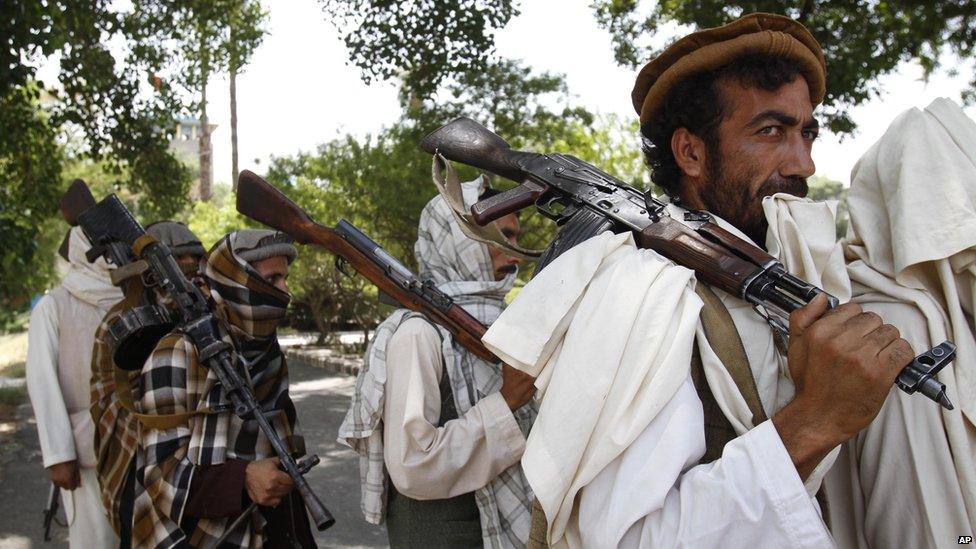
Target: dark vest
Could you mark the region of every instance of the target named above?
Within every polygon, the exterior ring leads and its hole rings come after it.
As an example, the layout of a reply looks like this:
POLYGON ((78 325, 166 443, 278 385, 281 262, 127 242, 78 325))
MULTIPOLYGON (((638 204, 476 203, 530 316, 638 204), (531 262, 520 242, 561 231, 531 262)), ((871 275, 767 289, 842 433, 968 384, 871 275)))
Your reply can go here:
MULTIPOLYGON (((386 514, 387 530, 391 548, 479 548, 483 546, 480 515, 473 492, 446 499, 434 500, 418 500, 410 498, 398 492, 392 482, 388 481, 386 514)), ((442 364, 442 374, 439 387, 441 403, 441 410, 437 425, 439 427, 458 417, 456 406, 446 365, 442 364)))

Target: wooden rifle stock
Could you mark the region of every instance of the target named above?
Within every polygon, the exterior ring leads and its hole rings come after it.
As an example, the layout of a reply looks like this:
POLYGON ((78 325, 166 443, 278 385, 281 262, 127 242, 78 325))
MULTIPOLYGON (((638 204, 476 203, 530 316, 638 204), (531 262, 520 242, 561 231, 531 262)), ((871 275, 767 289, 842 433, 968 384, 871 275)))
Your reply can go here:
POLYGON ((647 225, 643 231, 635 235, 638 246, 651 249, 674 261, 678 264, 694 270, 698 278, 733 295, 741 295, 743 289, 752 279, 763 271, 762 267, 745 260, 732 253, 720 243, 713 243, 694 230, 673 219, 666 217, 657 222, 647 225))
POLYGON ((471 208, 472 216, 480 226, 533 204, 548 189, 544 184, 526 179, 529 175, 525 170, 525 162, 539 156, 538 154, 515 150, 501 137, 469 118, 460 117, 425 136, 420 143, 421 149, 431 154, 441 154, 448 159, 472 166, 517 182, 521 184, 500 194, 480 202, 471 208))
POLYGON ((459 343, 480 358, 493 362, 499 362, 498 358, 480 342, 487 328, 457 304, 444 311, 400 286, 379 266, 330 228, 317 223, 299 206, 261 177, 247 170, 240 172, 237 191, 237 209, 242 214, 290 236, 298 243, 321 247, 340 257, 359 273, 406 308, 426 315, 433 321, 448 329, 459 343))

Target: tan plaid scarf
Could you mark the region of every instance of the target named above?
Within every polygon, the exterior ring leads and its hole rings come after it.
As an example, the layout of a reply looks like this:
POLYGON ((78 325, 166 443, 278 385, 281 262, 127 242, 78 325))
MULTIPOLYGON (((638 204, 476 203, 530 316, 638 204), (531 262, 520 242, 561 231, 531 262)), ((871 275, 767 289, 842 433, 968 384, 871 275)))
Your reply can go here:
MULTIPOLYGON (((468 238, 461 229, 443 198, 439 196, 431 200, 422 212, 415 251, 422 277, 430 279, 465 309, 485 324, 490 324, 503 311, 503 298, 514 283, 514 274, 495 282, 486 245, 468 238)), ((416 314, 399 309, 379 325, 367 352, 346 417, 339 431, 339 441, 359 452, 363 514, 368 522, 379 524, 385 519, 387 476, 383 459, 382 420, 385 400, 386 348, 390 338, 402 322, 416 314)), ((494 548, 524 547, 528 538, 533 494, 517 463, 503 472, 484 488, 477 490, 474 495, 480 512, 484 546, 494 548)), ((466 413, 482 398, 501 389, 500 367, 477 358, 455 342, 448 331, 438 326, 442 339, 442 353, 459 415, 466 413)), ((526 434, 537 412, 531 404, 516 411, 516 419, 526 434)))
POLYGON ((120 534, 121 526, 119 517, 123 486, 139 440, 139 423, 121 403, 116 392, 116 375, 127 375, 131 388, 137 383, 139 371, 116 372, 110 347, 106 339, 107 329, 129 305, 121 301, 109 310, 96 332, 92 356, 91 401, 91 413, 96 427, 94 444, 97 458, 97 471, 103 503, 115 532, 120 534))
MULTIPOLYGON (((117 391, 123 386, 129 389, 129 406, 138 397, 137 392, 139 373, 138 369, 117 370, 107 338, 109 327, 126 311, 138 305, 146 291, 141 283, 134 282, 128 287, 126 297, 110 309, 96 331, 92 356, 91 401, 91 414, 96 428, 94 444, 97 458, 97 476, 99 480, 102 499, 110 521, 117 534, 121 534, 120 509, 123 495, 122 490, 138 444, 140 423, 121 399, 117 391)), ((195 263, 180 263, 180 268, 188 278, 199 276, 199 266, 195 263)), ((158 300, 164 304, 170 301, 167 296, 158 300)))
MULTIPOLYGON (((141 413, 170 414, 196 410, 218 410, 192 417, 186 425, 170 429, 143 429, 137 454, 136 492, 133 522, 133 547, 174 547, 187 542, 195 547, 212 547, 234 518, 196 520, 192 531, 184 532, 181 528, 195 466, 220 464, 229 458, 255 460, 273 456, 273 449, 252 420, 243 420, 228 410, 229 402, 221 389, 216 375, 201 364, 191 343, 177 330, 159 342, 141 374, 141 395, 135 406, 141 413)), ((288 394, 287 366, 278 346, 275 329, 284 315, 290 296, 264 281, 253 268, 234 254, 235 233, 231 233, 216 244, 209 254, 205 272, 218 312, 228 333, 224 338, 235 347, 235 362, 240 364, 263 410, 280 436, 288 443, 297 423, 294 406, 288 394)), ((249 528, 240 528, 231 534, 222 547, 261 547, 264 542, 262 531, 264 522, 259 514, 253 514, 249 528)))

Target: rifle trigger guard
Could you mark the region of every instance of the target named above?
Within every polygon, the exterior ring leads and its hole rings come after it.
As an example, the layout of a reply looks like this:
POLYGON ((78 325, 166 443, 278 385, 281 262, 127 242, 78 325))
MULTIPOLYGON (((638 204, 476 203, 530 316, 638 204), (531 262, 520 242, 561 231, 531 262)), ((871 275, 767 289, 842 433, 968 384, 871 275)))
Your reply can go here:
POLYGON ((573 216, 578 211, 572 200, 558 195, 553 196, 545 194, 536 202, 536 208, 539 213, 560 225, 573 216))
POLYGON ((335 256, 335 266, 336 270, 346 277, 352 279, 355 275, 349 271, 349 264, 347 260, 340 256, 335 256))

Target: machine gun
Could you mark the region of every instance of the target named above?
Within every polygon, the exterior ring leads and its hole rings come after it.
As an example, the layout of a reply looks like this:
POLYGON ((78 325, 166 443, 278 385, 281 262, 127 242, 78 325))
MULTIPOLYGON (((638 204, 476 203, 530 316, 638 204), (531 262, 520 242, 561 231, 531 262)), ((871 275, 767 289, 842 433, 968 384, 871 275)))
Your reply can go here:
POLYGON ((80 214, 77 221, 94 247, 121 269, 135 261, 143 261, 158 288, 166 293, 172 301, 176 324, 189 339, 195 348, 200 361, 216 374, 225 393, 232 404, 234 413, 243 418, 254 419, 280 459, 282 469, 291 477, 317 530, 324 530, 334 524, 335 520, 311 489, 302 472, 305 464, 317 461, 317 456, 306 457, 301 464, 295 460, 261 409, 251 389, 238 370, 231 353, 232 347, 220 338, 218 325, 209 303, 200 290, 185 277, 168 247, 148 234, 114 193, 80 214))
POLYGON ((332 229, 316 222, 299 206, 266 181, 252 172, 245 170, 240 173, 237 192, 237 208, 240 213, 290 236, 298 243, 322 247, 336 255, 341 271, 346 264, 364 276, 382 292, 404 307, 424 314, 433 321, 449 330, 456 341, 480 358, 497 363, 498 358, 480 342, 487 328, 428 281, 422 280, 351 223, 343 219, 332 229))
MULTIPOLYGON (((166 308, 158 305, 151 291, 156 285, 146 261, 136 258, 130 247, 119 241, 110 241, 92 245, 85 258, 92 262, 103 256, 114 268, 109 273, 113 284, 122 288, 125 298, 126 308, 108 328, 105 336, 112 353, 114 365, 124 370, 136 370, 141 368, 159 340, 175 328, 175 320, 166 308)), ((76 178, 58 203, 63 217, 70 226, 78 226, 79 218, 84 212, 95 205, 96 201, 85 182, 76 178)))
MULTIPOLYGON (((541 154, 514 150, 502 138, 471 119, 461 117, 430 133, 420 142, 423 150, 515 181, 518 186, 474 204, 471 209, 473 220, 482 225, 533 204, 540 213, 564 227, 551 248, 563 251, 587 238, 608 230, 615 232, 631 231, 639 247, 652 249, 678 264, 694 270, 698 279, 740 298, 753 305, 775 330, 787 338, 789 314, 825 292, 791 274, 772 256, 720 227, 707 212, 688 211, 680 221, 669 213, 666 204, 573 156, 559 153, 541 154)), ((954 408, 946 395, 944 385, 934 378, 935 374, 950 363, 955 354, 955 345, 946 341, 914 359, 897 377, 896 385, 908 394, 919 392, 948 409, 954 408)), ((826 294, 831 307, 838 305, 838 298, 826 294)))

